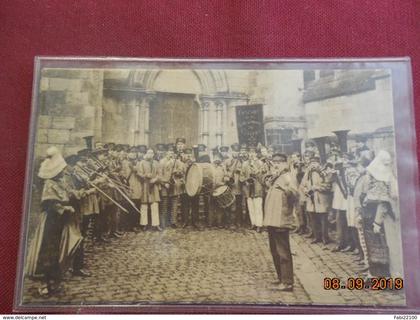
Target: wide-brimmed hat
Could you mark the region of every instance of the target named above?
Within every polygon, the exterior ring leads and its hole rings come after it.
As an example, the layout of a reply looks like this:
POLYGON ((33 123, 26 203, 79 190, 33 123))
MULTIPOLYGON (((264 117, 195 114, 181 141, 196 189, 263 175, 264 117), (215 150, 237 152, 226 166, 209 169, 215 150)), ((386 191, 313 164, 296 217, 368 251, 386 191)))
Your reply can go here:
POLYGON ((47 158, 42 162, 38 173, 38 177, 42 179, 49 179, 53 178, 63 171, 67 164, 64 159, 57 147, 51 147, 47 149, 47 158))

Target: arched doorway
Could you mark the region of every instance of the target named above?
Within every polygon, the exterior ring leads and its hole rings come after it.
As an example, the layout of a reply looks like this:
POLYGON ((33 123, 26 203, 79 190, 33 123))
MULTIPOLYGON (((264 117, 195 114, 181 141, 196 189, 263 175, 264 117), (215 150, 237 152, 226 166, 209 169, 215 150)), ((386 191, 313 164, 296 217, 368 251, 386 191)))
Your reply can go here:
POLYGON ((183 137, 187 139, 187 145, 193 145, 199 143, 205 143, 210 147, 223 144, 223 136, 234 131, 232 112, 227 110, 227 105, 230 100, 227 76, 224 70, 212 70, 168 68, 154 69, 118 71, 109 71, 104 76, 104 91, 101 114, 98 115, 99 122, 100 139, 105 142, 125 143, 132 145, 146 144, 152 146, 158 143, 173 143, 177 137, 183 137))
POLYGON ((200 122, 198 97, 202 91, 200 80, 194 72, 190 70, 165 70, 158 73, 150 84, 155 93, 155 97, 149 111, 149 144, 154 145, 158 143, 167 143, 174 142, 177 137, 184 137, 189 145, 194 145, 199 143, 199 124, 200 122))

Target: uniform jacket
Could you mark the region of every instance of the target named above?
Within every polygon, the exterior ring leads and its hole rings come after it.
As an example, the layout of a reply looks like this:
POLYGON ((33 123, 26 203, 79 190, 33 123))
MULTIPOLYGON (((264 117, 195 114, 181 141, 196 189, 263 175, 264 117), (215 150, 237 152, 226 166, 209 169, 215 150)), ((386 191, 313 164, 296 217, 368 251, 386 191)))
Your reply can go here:
POLYGON ((240 195, 241 193, 242 184, 240 180, 240 176, 242 168, 242 161, 238 159, 236 159, 230 158, 232 159, 227 159, 224 163, 225 168, 227 176, 231 177, 231 181, 230 185, 232 192, 236 195, 240 195))
POLYGON ((155 160, 143 160, 136 165, 136 169, 141 180, 142 184, 142 188, 141 203, 151 203, 160 201, 159 186, 159 163, 155 160))
POLYGON ((248 160, 243 163, 242 170, 240 176, 240 181, 242 184, 242 190, 245 197, 250 198, 263 197, 263 189, 261 169, 262 169, 262 162, 259 160, 248 160))
POLYGON ((126 159, 122 161, 121 170, 121 174, 127 181, 130 188, 130 198, 136 200, 141 199, 142 193, 142 184, 141 179, 137 171, 137 161, 134 160, 134 161, 126 159))
POLYGON ((302 181, 302 187, 306 197, 306 208, 307 212, 326 213, 330 211, 332 202, 331 183, 332 175, 325 172, 323 172, 319 169, 312 169, 310 168, 307 173, 305 177, 302 181))
POLYGON ((225 184, 226 171, 223 165, 222 164, 218 165, 217 165, 213 163, 212 165, 214 169, 214 187, 216 188, 225 184))
POLYGON ((186 166, 181 160, 177 159, 168 159, 170 160, 161 161, 160 168, 160 174, 161 186, 163 194, 170 196, 177 196, 183 193, 184 187, 186 166), (167 190, 164 185, 167 183, 171 186, 167 190))
POLYGON ((281 228, 292 229, 294 220, 293 215, 293 210, 294 202, 296 201, 298 193, 297 186, 293 178, 290 173, 286 171, 274 180, 274 182, 268 190, 265 200, 264 213, 264 220, 263 224, 266 226, 281 228))

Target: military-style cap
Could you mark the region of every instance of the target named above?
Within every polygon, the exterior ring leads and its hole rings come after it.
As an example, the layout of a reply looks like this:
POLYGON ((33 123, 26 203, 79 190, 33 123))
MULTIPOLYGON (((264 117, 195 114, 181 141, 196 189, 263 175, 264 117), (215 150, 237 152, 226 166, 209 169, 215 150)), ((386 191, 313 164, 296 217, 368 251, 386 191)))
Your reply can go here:
POLYGON ((128 159, 129 159, 133 160, 137 158, 137 154, 135 152, 131 152, 127 155, 128 159))
POLYGON ((156 147, 155 145, 157 151, 167 151, 167 146, 165 144, 159 143, 160 144, 156 144, 156 147))
POLYGON ((81 149, 83 150, 79 150, 77 153, 78 156, 81 157, 87 157, 89 155, 90 151, 89 149, 81 149))
POLYGON ((306 141, 305 144, 306 147, 316 147, 316 146, 315 142, 314 142, 310 140, 308 141, 306 141))
POLYGON ((246 144, 242 144, 240 148, 240 151, 248 151, 248 148, 246 144))
POLYGON ((227 146, 221 146, 219 150, 221 151, 219 152, 228 152, 229 151, 229 147, 227 146))
POLYGON ((123 145, 121 144, 117 144, 113 147, 113 151, 114 150, 118 152, 122 151, 123 149, 123 145))
POLYGON ((175 147, 174 143, 168 143, 170 144, 166 144, 166 150, 169 151, 174 151, 175 147))
POLYGON ((102 154, 108 152, 108 149, 105 148, 103 144, 98 142, 98 143, 95 144, 95 149, 93 150, 92 151, 93 154, 102 154))
POLYGON ((130 145, 126 144, 123 144, 122 147, 122 151, 128 152, 130 148, 130 145))
POLYGON ((104 144, 101 142, 96 142, 95 145, 95 149, 100 149, 105 148, 104 144))
POLYGON ((72 166, 76 165, 76 164, 80 159, 79 155, 73 154, 68 156, 65 159, 65 160, 67 164, 72 166))
POLYGON ((138 152, 138 148, 136 146, 132 146, 127 150, 131 153, 134 152, 138 152))
POLYGON ((184 153, 188 154, 192 154, 193 153, 191 148, 185 148, 184 151, 184 153))
POLYGON ((222 160, 222 157, 220 153, 215 153, 213 156, 213 161, 218 160, 222 160))
POLYGON ((283 153, 279 152, 275 152, 274 154, 273 152, 272 158, 274 161, 277 157, 278 158, 280 162, 281 161, 286 162, 287 160, 287 155, 283 153))
POLYGON ((181 142, 185 144, 186 143, 186 139, 184 138, 179 137, 181 138, 176 138, 176 143, 181 142))
POLYGON ((241 148, 240 144, 239 143, 235 143, 231 145, 231 147, 232 151, 237 152, 239 152, 241 148))
POLYGON ((198 146, 198 151, 202 152, 205 151, 206 151, 207 147, 205 144, 198 144, 197 148, 198 146))
POLYGON ((137 148, 137 152, 142 153, 146 153, 148 148, 146 145, 138 145, 137 148))
POLYGON ((314 155, 310 158, 310 162, 320 162, 320 157, 318 155, 314 155))

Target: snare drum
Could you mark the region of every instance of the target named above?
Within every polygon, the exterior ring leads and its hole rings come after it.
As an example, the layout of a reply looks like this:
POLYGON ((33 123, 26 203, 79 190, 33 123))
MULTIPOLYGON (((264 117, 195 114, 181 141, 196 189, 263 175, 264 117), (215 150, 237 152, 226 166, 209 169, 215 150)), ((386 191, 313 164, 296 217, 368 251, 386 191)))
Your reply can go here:
POLYGON ((234 203, 235 199, 235 197, 231 190, 228 186, 225 185, 217 187, 213 192, 212 195, 216 203, 219 207, 224 209, 229 207, 234 203))
POLYGON ((186 180, 185 185, 186 193, 191 197, 195 196, 199 194, 208 194, 212 192, 214 187, 214 169, 212 165, 208 163, 193 163, 188 169, 186 173, 186 180))

